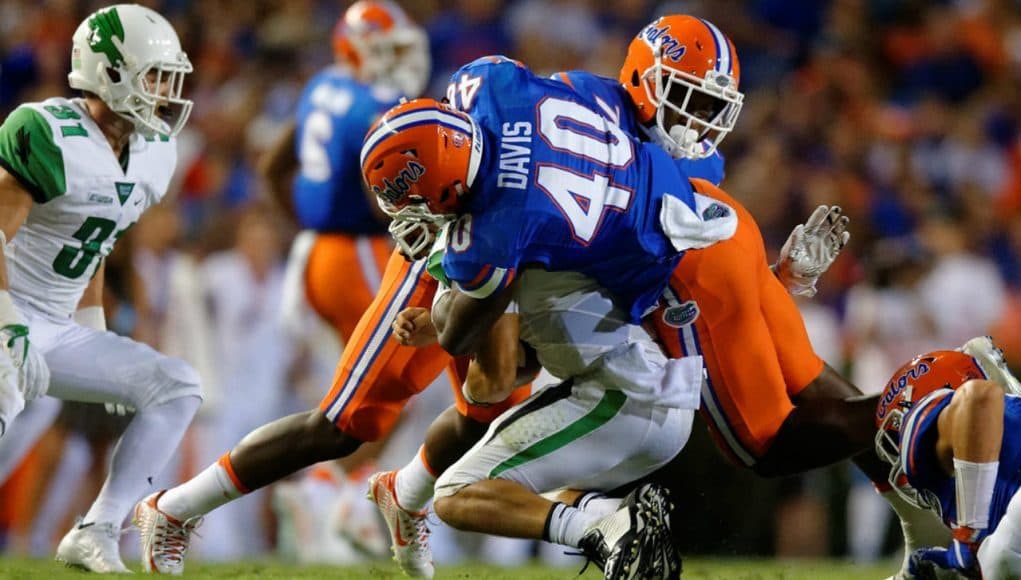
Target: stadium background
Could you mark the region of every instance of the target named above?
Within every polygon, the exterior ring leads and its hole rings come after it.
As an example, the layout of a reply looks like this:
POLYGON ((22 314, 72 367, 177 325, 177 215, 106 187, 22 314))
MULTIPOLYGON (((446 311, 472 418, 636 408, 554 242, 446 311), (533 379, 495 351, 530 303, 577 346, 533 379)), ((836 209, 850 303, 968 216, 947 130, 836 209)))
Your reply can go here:
MULTIPOLYGON (((823 280, 817 298, 800 304, 818 351, 868 392, 878 390, 895 367, 918 351, 959 345, 974 335, 992 333, 1014 365, 1021 365, 1021 154, 1018 139, 1021 89, 1021 3, 1014 0, 902 1, 896 0, 696 0, 679 2, 567 0, 426 0, 402 3, 431 36, 434 96, 443 94, 448 73, 477 56, 498 53, 521 59, 540 74, 579 68, 615 77, 630 38, 658 13, 681 12, 708 18, 734 39, 740 57, 746 104, 736 130, 721 147, 728 160, 725 188, 749 206, 774 254, 792 228, 819 203, 840 204, 851 218, 852 243, 823 280)), ((265 200, 265 187, 254 168, 291 113, 304 81, 331 60, 330 29, 347 3, 317 0, 231 2, 170 0, 146 3, 172 20, 196 69, 186 82, 186 96, 196 101, 192 117, 180 140, 180 161, 170 200, 148 214, 110 260, 107 309, 111 327, 167 350, 179 350, 202 329, 204 344, 192 358, 214 390, 200 425, 231 423, 238 414, 271 418, 315 399, 325 388, 316 339, 288 347, 278 339, 279 275, 293 229, 265 200), (251 275, 227 280, 218 274, 228 259, 246 265, 251 275), (244 298, 243 327, 224 312, 244 298), (258 357, 268 361, 254 383, 250 362, 258 357), (232 407, 238 392, 246 394, 251 412, 232 407), (194 312, 177 309, 183 299, 194 306, 194 312)), ((762 480, 727 466, 700 428, 687 449, 690 494, 681 500, 692 516, 682 523, 692 554, 876 557, 896 548, 896 538, 864 483, 843 465, 784 480, 762 480)), ((0 117, 22 102, 70 93, 66 84, 71 34, 82 18, 103 3, 68 0, 5 0, 0 6, 0 117)), ((31 531, 43 516, 61 520, 48 527, 62 531, 76 504, 40 515, 50 475, 76 442, 100 456, 118 422, 82 405, 67 405, 58 424, 6 488, 0 488, 0 525, 11 553, 46 553, 46 535, 31 531)), ((177 475, 202 466, 202 444, 220 453, 234 442, 225 430, 195 435, 184 448, 177 475)), ((80 485, 83 498, 91 495, 92 475, 80 485)))

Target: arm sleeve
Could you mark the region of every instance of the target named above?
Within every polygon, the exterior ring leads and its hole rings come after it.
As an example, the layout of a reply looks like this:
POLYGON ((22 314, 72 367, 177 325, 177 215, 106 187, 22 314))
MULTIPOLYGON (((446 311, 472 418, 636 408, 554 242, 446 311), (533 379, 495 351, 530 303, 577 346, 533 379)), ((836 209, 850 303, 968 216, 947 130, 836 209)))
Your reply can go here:
POLYGON ((54 141, 51 127, 38 111, 22 106, 11 113, 0 128, 0 165, 17 179, 37 203, 45 203, 64 194, 66 189, 62 151, 54 141))

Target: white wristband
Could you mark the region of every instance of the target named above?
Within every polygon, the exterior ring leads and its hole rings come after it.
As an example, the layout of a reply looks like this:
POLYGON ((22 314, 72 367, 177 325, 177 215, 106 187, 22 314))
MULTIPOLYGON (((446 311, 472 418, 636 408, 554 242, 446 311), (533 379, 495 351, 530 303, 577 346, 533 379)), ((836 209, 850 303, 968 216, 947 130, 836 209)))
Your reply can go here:
POLYGON ((23 324, 22 320, 13 302, 9 292, 0 288, 0 327, 16 324, 23 324))
POLYGON ((74 314, 74 319, 76 323, 82 326, 93 329, 103 331, 107 330, 104 310, 102 306, 91 306, 77 310, 74 314))
POLYGON ((975 529, 984 529, 988 527, 990 507, 998 472, 999 461, 977 463, 954 458, 955 481, 957 510, 957 525, 969 527, 975 529))

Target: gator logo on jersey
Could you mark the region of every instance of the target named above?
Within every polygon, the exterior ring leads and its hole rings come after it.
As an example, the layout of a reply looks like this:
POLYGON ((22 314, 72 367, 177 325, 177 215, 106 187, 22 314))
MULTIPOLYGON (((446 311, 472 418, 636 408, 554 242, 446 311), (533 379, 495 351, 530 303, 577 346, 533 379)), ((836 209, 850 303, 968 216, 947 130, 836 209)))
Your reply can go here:
POLYGON ((715 202, 711 204, 703 211, 702 216, 704 221, 711 221, 709 220, 724 218, 730 215, 730 211, 728 207, 715 202))
POLYGON ((90 193, 88 197, 88 201, 106 205, 112 205, 115 199, 111 196, 98 193, 90 193))
POLYGON ((426 169, 424 165, 416 161, 411 160, 391 181, 389 178, 384 178, 382 183, 383 187, 376 186, 372 186, 372 192, 383 199, 392 204, 397 204, 410 189, 412 185, 418 181, 426 173, 426 169))
POLYGON ((880 422, 885 418, 890 406, 899 399, 899 395, 908 387, 911 382, 928 373, 931 367, 927 360, 929 359, 924 359, 897 377, 892 379, 879 403, 877 410, 877 418, 880 422))
POLYGON ((668 58, 675 62, 680 61, 686 51, 686 47, 669 34, 670 26, 657 27, 650 24, 640 35, 648 42, 650 46, 655 47, 658 41, 663 42, 660 46, 663 57, 668 58))
POLYGON ((117 67, 124 63, 124 57, 113 38, 118 38, 122 44, 125 38, 124 29, 117 10, 112 7, 106 10, 100 10, 87 22, 91 31, 87 39, 89 46, 94 52, 104 54, 112 66, 117 67))
POLYGON ((676 328, 681 328, 691 324, 699 317, 699 310, 696 301, 688 301, 684 303, 665 309, 663 313, 663 320, 666 325, 676 328))

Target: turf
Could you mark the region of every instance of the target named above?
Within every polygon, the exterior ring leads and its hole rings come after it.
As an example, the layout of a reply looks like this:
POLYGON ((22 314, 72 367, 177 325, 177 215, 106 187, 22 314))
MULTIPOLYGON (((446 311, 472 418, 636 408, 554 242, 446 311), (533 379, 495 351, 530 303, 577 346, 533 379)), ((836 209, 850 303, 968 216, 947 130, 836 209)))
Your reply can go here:
MULTIPOLYGON (((684 579, 771 580, 827 580, 880 579, 891 575, 897 568, 893 561, 874 566, 858 566, 831 560, 809 560, 803 561, 686 559, 684 565, 684 579)), ((237 564, 190 564, 184 578, 204 579, 208 578, 246 580, 273 578, 284 579, 397 579, 406 578, 390 565, 382 563, 358 568, 345 568, 325 566, 299 567, 277 562, 258 562, 237 564)), ((533 566, 514 568, 501 568, 483 565, 465 565, 439 568, 437 579, 508 580, 545 580, 579 578, 576 568, 561 569, 533 566)), ((4 580, 56 580, 70 578, 81 580, 90 576, 86 573, 64 567, 52 561, 0 557, 0 577, 4 580)), ((582 577, 587 580, 601 577, 596 569, 591 566, 582 577)))

